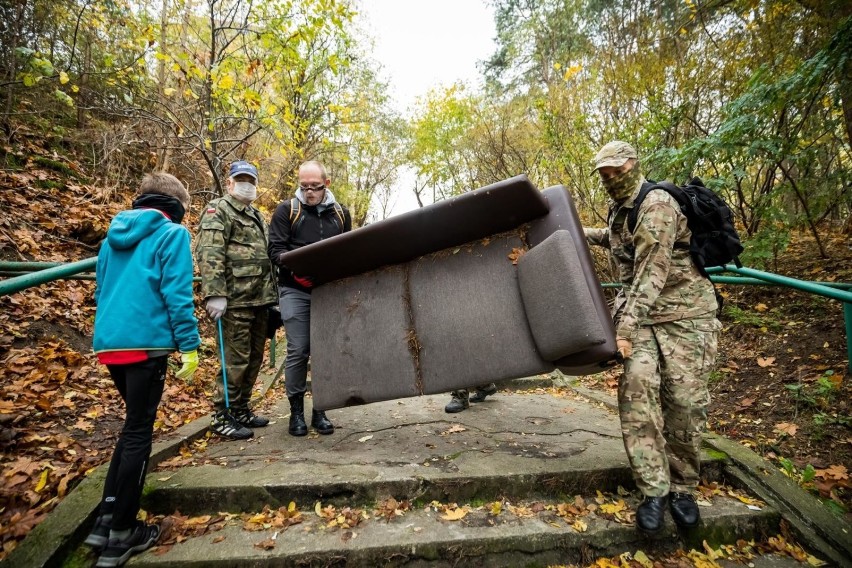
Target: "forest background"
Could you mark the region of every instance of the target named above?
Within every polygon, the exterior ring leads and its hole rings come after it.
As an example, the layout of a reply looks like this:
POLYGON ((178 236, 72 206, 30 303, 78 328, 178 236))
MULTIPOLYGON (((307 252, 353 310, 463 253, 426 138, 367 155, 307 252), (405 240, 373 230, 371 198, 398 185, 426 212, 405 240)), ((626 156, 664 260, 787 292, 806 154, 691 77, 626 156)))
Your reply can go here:
MULTIPOLYGON (((647 177, 684 182, 696 174, 726 199, 734 211, 746 248, 741 260, 749 266, 804 276, 796 265, 784 264, 785 253, 827 262, 808 273, 849 280, 849 237, 852 233, 852 3, 842 0, 493 0, 497 49, 481 64, 482 84, 438 85, 404 113, 394 107, 382 68, 371 57, 371 40, 360 24, 358 3, 345 0, 0 0, 0 260, 70 261, 94 256, 112 215, 127 205, 142 173, 165 169, 185 181, 193 197, 191 222, 209 199, 221 195, 228 164, 237 158, 253 161, 262 173, 260 207, 266 214, 292 194, 295 168, 304 159, 318 159, 328 164, 337 200, 350 206, 355 227, 387 217, 399 192, 412 192, 420 206, 525 172, 539 188, 563 183, 571 192, 585 224, 603 225, 607 196, 589 170, 594 152, 612 138, 634 142, 647 177)), ((0 355, 4 373, 0 412, 3 475, 0 508, 0 559, 89 470, 106 459, 117 423, 102 431, 105 416, 121 415, 120 407, 106 396, 110 383, 91 356, 91 283, 61 282, 0 299, 0 355), (92 389, 94 375, 104 388, 92 389)), ((847 462, 852 446, 848 408, 836 408, 845 388, 840 328, 826 334, 839 356, 829 360, 804 353, 790 357, 795 376, 822 380, 782 393, 801 402, 812 387, 825 384, 835 403, 812 410, 846 433, 846 454, 821 457, 825 466, 847 462), (796 359, 811 357, 814 368, 804 368, 796 359)), ((157 428, 165 432, 206 411, 204 386, 168 392, 157 428)), ((736 323, 772 332, 766 305, 756 300, 758 320, 735 313, 736 323)), ((764 343, 757 361, 761 370, 773 366, 764 343)), ((839 473, 823 496, 847 486, 839 473)))

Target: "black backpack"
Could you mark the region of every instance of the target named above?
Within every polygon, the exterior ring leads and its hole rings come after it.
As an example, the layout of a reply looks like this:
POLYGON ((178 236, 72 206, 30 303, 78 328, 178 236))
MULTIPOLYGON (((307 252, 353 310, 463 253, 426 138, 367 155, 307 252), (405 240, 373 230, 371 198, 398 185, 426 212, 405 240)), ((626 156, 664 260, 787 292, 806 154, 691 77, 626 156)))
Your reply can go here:
POLYGON ((684 186, 677 186, 670 182, 655 182, 651 181, 644 183, 627 218, 628 227, 632 235, 635 230, 640 205, 651 190, 663 189, 675 198, 686 217, 692 235, 689 245, 689 251, 698 269, 704 276, 708 276, 705 269, 709 267, 722 266, 733 261, 737 267, 742 267, 738 255, 744 250, 734 224, 732 211, 726 203, 714 192, 706 187, 700 179, 695 176, 684 186))

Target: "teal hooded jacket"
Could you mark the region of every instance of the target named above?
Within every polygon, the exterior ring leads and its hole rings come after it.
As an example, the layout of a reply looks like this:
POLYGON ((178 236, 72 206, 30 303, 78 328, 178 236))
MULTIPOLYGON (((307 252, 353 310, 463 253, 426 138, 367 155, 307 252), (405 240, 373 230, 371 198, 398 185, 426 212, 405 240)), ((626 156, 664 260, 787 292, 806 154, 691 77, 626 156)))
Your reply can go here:
POLYGON ((197 349, 200 344, 197 321, 195 317, 192 286, 193 270, 189 231, 181 225, 171 221, 157 209, 134 209, 119 213, 112 221, 98 256, 95 297, 97 305, 93 344, 95 352, 138 350, 174 351, 189 352, 197 349))

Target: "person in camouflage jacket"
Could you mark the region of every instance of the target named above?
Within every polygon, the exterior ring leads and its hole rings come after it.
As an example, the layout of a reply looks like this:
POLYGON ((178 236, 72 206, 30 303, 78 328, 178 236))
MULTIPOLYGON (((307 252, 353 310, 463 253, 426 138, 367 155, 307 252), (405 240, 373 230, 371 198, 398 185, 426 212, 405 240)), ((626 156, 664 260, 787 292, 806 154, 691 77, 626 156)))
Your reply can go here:
POLYGON ((246 161, 238 161, 231 165, 227 186, 228 194, 209 203, 202 215, 195 247, 196 258, 202 280, 202 293, 209 316, 215 321, 221 320, 230 409, 226 408, 222 389, 218 388, 214 402, 215 410, 210 429, 223 436, 234 439, 244 439, 253 436, 252 428, 267 426, 268 419, 254 414, 249 407, 250 398, 262 363, 267 331, 268 307, 277 303, 273 266, 267 255, 268 227, 260 212, 250 205, 256 197, 257 169, 246 161))
POLYGON ((618 350, 624 361, 624 372, 619 383, 619 411, 624 442, 636 484, 645 497, 636 514, 637 526, 646 533, 657 533, 662 527, 667 503, 677 526, 695 527, 701 518, 692 493, 699 481, 700 449, 710 399, 707 382, 716 358, 720 322, 716 319, 717 303, 712 283, 701 275, 691 259, 688 245, 691 237, 686 218, 673 197, 663 190, 651 190, 640 206, 635 231, 631 234, 626 219, 645 180, 640 171, 637 152, 630 144, 616 140, 605 145, 595 157, 595 167, 611 199, 607 228, 584 230, 588 243, 609 248, 617 266, 622 287, 613 308, 618 350))

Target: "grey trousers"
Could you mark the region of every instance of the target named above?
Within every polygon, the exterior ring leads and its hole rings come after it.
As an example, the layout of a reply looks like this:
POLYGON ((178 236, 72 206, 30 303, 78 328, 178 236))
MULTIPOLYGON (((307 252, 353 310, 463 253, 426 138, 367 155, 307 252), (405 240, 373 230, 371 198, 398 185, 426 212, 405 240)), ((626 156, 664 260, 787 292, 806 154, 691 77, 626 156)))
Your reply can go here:
POLYGON ((311 295, 305 292, 286 287, 279 287, 279 301, 281 315, 285 330, 287 343, 287 352, 285 362, 285 379, 286 393, 288 397, 303 395, 306 391, 306 384, 308 361, 310 354, 310 317, 311 295))

